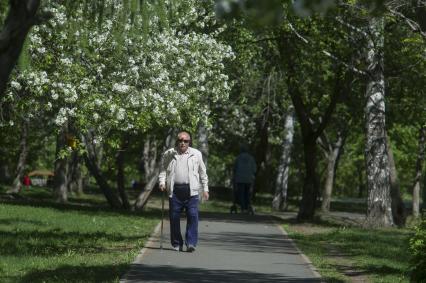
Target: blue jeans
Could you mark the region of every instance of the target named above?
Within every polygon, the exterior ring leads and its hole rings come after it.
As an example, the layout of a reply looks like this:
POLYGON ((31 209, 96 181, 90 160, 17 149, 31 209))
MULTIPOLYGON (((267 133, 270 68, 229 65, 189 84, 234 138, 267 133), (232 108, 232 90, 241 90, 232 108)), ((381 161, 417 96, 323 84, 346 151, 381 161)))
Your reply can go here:
POLYGON ((250 190, 251 184, 249 183, 236 183, 237 194, 238 198, 238 203, 240 204, 241 208, 241 210, 248 210, 250 206, 250 190))
POLYGON ((198 241, 198 206, 199 200, 198 195, 194 196, 190 196, 190 190, 189 185, 180 185, 176 184, 173 190, 173 194, 171 198, 169 198, 169 211, 170 223, 171 245, 174 247, 183 246, 183 240, 181 232, 180 221, 180 217, 181 213, 185 208, 187 219, 186 231, 185 238, 185 243, 188 247, 188 245, 196 246, 198 241))

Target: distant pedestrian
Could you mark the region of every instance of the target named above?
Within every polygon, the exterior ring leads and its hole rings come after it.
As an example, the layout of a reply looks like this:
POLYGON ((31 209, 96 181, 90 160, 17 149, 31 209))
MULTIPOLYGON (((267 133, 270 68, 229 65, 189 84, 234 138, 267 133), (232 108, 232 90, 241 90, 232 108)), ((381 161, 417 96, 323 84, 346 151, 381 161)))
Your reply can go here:
POLYGON ((247 146, 243 145, 240 148, 240 153, 237 157, 234 163, 233 174, 234 189, 236 190, 236 196, 241 208, 241 212, 248 212, 253 213, 253 211, 250 203, 250 199, 252 187, 255 178, 255 174, 257 169, 256 163, 254 158, 248 151, 247 146))
POLYGON ((208 200, 209 196, 208 187, 208 177, 206 173, 206 167, 203 161, 201 152, 191 147, 191 137, 188 132, 182 131, 178 133, 175 147, 168 150, 163 154, 159 179, 159 187, 161 191, 167 190, 169 197, 169 212, 170 222, 171 244, 174 250, 178 251, 182 251, 184 242, 182 237, 180 223, 180 215, 183 210, 186 210, 187 221, 185 239, 185 243, 188 252, 194 252, 197 245, 198 239, 198 218, 199 190, 202 189, 204 199, 208 200))
POLYGON ((27 175, 26 174, 23 178, 23 184, 26 188, 30 188, 31 184, 31 180, 29 176, 27 175))

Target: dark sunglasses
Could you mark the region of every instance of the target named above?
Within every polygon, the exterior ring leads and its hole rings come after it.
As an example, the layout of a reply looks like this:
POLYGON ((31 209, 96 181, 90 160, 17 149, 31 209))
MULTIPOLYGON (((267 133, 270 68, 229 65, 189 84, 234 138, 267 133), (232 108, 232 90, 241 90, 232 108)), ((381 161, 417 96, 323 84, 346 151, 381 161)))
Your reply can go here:
POLYGON ((177 140, 180 144, 181 142, 185 143, 189 143, 190 141, 191 140, 179 139, 177 140))

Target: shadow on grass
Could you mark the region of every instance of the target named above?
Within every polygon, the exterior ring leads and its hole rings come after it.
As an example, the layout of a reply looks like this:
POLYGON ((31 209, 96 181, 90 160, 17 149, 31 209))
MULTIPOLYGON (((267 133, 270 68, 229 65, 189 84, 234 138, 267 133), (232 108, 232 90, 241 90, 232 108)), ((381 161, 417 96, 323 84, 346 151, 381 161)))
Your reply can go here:
POLYGON ((125 271, 128 266, 128 265, 122 264, 118 265, 113 265, 95 266, 91 265, 85 266, 80 266, 64 265, 52 270, 30 270, 24 277, 11 279, 11 282, 18 282, 25 283, 30 282, 34 283, 51 282, 116 282, 121 274, 125 271))
POLYGON ((120 215, 133 216, 138 217, 143 216, 147 218, 158 218, 161 214, 160 209, 152 208, 146 210, 140 211, 133 211, 122 209, 115 209, 111 208, 106 204, 96 204, 88 202, 84 200, 80 200, 64 204, 55 202, 51 198, 47 199, 31 198, 23 198, 13 199, 5 198, 5 194, 0 194, 0 198, 1 202, 6 204, 46 208, 52 208, 61 211, 77 211, 81 214, 93 215, 97 215, 101 211, 105 215, 109 214, 114 215, 120 215))
POLYGON ((74 232, 65 232, 58 229, 43 231, 32 230, 24 231, 0 231, 1 242, 0 243, 0 250, 2 255, 25 256, 44 256, 61 255, 69 253, 70 251, 78 253, 91 254, 106 252, 115 249, 124 252, 128 250, 133 249, 138 240, 149 237, 150 233, 133 236, 125 236, 116 233, 112 234, 101 232, 86 233, 74 232), (104 248, 95 241, 124 242, 122 245, 114 248, 104 248))
POLYGON ((41 221, 31 220, 22 219, 18 218, 10 218, 6 219, 0 219, 0 225, 16 225, 17 223, 21 223, 33 225, 40 226, 45 226, 46 224, 41 221))
POLYGON ((401 269, 399 269, 384 265, 374 265, 370 264, 366 266, 363 266, 363 269, 367 271, 364 273, 366 273, 382 275, 396 274, 395 275, 401 274, 401 269))

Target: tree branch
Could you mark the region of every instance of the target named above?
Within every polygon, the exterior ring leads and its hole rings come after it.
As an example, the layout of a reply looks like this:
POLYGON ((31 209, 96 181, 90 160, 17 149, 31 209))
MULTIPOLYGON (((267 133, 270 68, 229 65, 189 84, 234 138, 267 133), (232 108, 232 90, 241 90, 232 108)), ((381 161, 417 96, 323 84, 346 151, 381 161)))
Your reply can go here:
POLYGON ((426 39, 426 32, 423 31, 419 23, 407 17, 403 14, 402 13, 390 8, 388 8, 389 12, 393 15, 398 17, 405 21, 405 22, 413 32, 419 33, 422 37, 426 39))
MULTIPOLYGON (((339 64, 354 72, 364 76, 368 76, 366 72, 359 69, 354 66, 343 61, 341 59, 327 51, 328 50, 321 50, 321 54, 322 53, 328 57, 331 58, 339 64)), ((301 35, 294 27, 289 21, 288 24, 290 28, 297 37, 306 44, 310 44, 311 42, 306 38, 301 35)))

